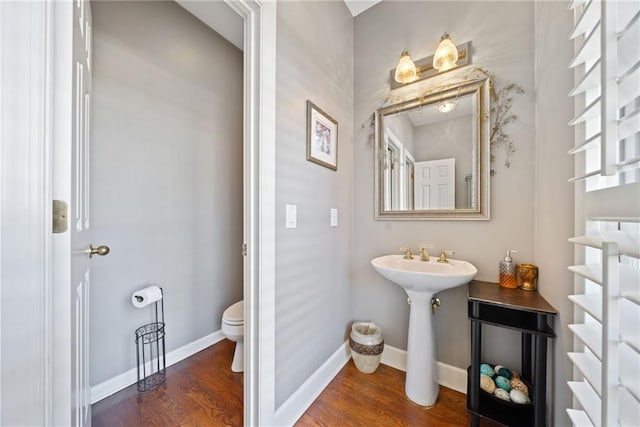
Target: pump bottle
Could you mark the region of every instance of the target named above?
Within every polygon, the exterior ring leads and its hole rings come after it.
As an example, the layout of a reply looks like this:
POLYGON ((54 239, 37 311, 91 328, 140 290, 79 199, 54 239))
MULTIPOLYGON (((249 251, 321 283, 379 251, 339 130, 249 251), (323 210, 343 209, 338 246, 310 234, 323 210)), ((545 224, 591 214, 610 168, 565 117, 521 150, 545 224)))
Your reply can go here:
POLYGON ((515 250, 509 249, 506 252, 506 256, 503 261, 499 262, 499 285, 506 288, 517 288, 517 264, 512 260, 511 253, 519 252, 515 250))

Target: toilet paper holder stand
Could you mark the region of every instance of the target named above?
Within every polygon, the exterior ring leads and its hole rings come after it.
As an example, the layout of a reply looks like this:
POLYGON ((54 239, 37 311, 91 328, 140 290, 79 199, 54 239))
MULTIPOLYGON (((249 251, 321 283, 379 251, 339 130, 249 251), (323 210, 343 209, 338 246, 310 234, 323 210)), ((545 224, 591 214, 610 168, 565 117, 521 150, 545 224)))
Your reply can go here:
POLYGON ((163 290, 160 286, 162 297, 152 305, 155 313, 155 321, 136 328, 135 337, 137 361, 137 388, 139 392, 145 392, 156 388, 165 382, 166 378, 165 335, 164 300, 163 290))

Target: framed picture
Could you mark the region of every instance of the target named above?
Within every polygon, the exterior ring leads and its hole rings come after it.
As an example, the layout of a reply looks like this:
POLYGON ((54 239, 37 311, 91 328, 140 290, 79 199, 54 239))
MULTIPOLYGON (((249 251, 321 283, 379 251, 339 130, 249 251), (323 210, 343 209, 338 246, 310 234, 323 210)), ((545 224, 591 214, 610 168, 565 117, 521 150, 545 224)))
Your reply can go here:
POLYGON ((337 170, 337 164, 338 122, 310 101, 307 100, 307 160, 326 167, 333 170, 337 170))

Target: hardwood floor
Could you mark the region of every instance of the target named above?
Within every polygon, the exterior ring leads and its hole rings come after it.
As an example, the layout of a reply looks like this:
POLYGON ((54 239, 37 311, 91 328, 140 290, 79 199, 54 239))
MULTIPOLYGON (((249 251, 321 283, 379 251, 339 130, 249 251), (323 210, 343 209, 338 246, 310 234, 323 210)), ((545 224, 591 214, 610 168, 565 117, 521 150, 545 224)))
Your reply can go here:
MULTIPOLYGON (((243 426, 243 374, 231 372, 230 367, 235 343, 225 340, 167 369, 167 379, 165 385, 151 391, 139 395, 134 385, 92 405, 92 423, 94 427, 173 426, 243 426)), ((316 426, 462 426, 470 424, 466 409, 466 396, 442 386, 437 404, 433 408, 427 409, 411 403, 404 394, 404 372, 380 364, 376 373, 369 375, 360 373, 351 360, 340 372, 295 425, 299 427, 316 426)))
POLYGON ((358 371, 353 361, 349 361, 297 423, 295 427, 330 426, 461 426, 469 425, 469 418, 466 408, 466 395, 441 386, 437 404, 431 408, 425 408, 411 402, 404 393, 404 385, 405 373, 396 369, 381 364, 373 375, 364 374, 358 371))
POLYGON ((138 394, 135 384, 97 403, 92 406, 92 423, 93 427, 174 426, 243 426, 243 373, 233 373, 230 369, 235 343, 225 340, 167 368, 166 383, 154 390, 138 394))

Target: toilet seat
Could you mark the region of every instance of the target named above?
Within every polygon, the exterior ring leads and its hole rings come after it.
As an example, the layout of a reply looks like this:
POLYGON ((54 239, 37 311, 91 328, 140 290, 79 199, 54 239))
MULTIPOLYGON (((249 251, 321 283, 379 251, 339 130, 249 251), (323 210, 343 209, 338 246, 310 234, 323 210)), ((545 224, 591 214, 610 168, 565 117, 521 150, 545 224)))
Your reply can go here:
POLYGON ((232 326, 239 326, 244 324, 244 302, 240 301, 228 307, 223 313, 222 320, 225 324, 232 326))

